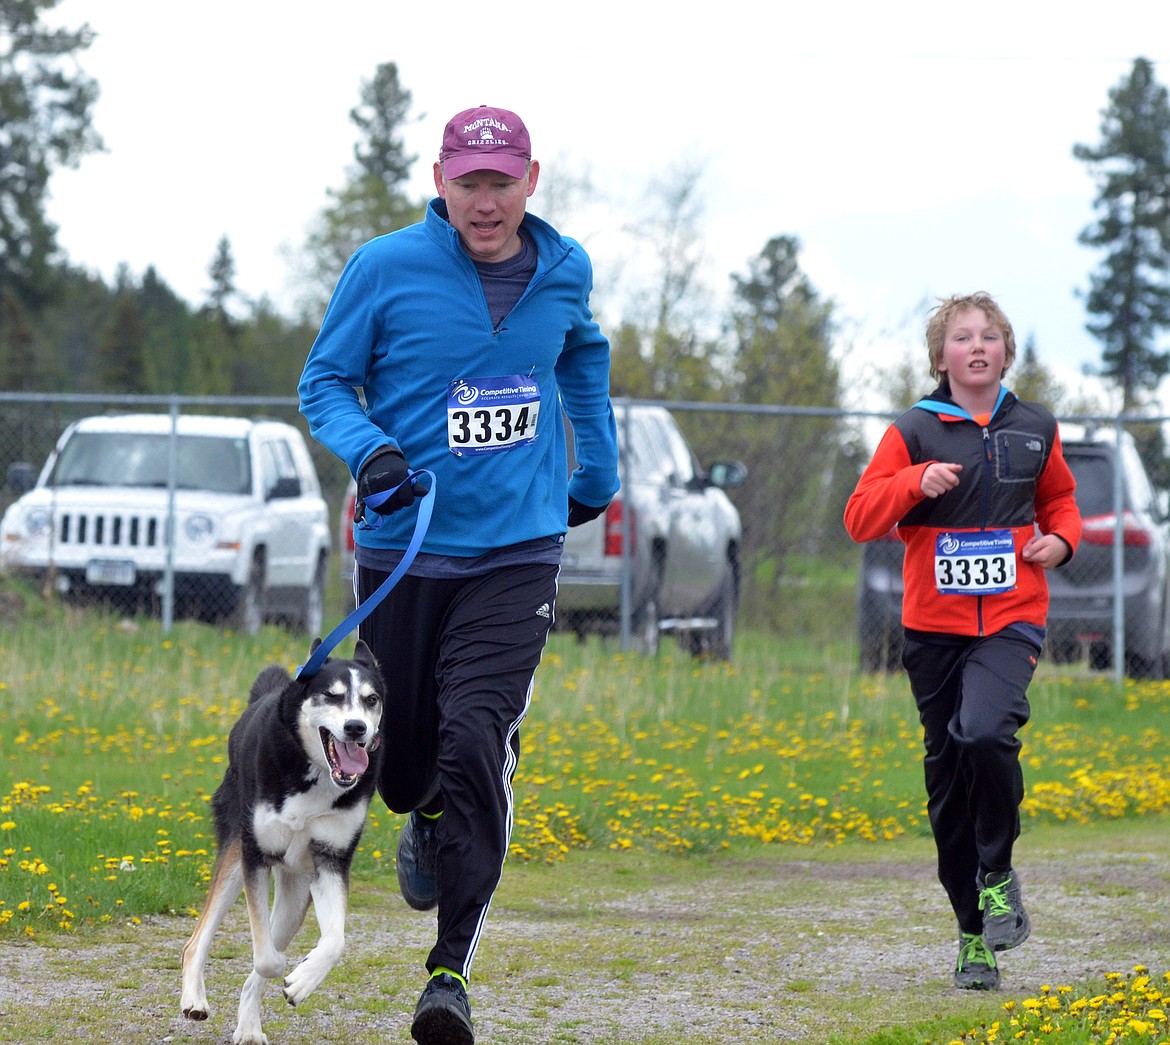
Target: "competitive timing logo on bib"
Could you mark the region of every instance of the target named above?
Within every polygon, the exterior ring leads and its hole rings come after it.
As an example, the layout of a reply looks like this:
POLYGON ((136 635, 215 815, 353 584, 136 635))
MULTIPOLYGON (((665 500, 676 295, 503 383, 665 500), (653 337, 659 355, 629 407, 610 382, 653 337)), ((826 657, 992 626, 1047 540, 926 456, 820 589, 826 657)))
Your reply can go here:
POLYGON ((449 394, 451 403, 460 407, 468 407, 481 400, 492 402, 539 398, 540 393, 539 384, 514 375, 513 377, 465 380, 453 382, 449 394))
POLYGON ((465 383, 455 385, 450 397, 455 402, 462 406, 469 406, 475 403, 479 397, 480 391, 478 387, 465 383))
POLYGON ((947 532, 941 533, 937 539, 936 549, 939 554, 949 555, 962 554, 972 555, 1001 553, 1014 547, 1010 530, 999 529, 957 535, 947 532))

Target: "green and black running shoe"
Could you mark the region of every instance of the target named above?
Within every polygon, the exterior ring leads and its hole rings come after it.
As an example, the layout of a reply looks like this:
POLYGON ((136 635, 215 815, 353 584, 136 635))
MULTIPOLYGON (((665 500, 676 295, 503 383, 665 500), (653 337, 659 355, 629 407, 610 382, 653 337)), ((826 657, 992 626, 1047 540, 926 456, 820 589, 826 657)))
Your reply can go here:
POLYGON ((1014 869, 1006 872, 991 872, 980 876, 977 882, 979 890, 979 908, 983 913, 983 939, 988 948, 996 952, 1014 948, 1026 940, 1030 932, 1030 920, 1022 902, 1019 879, 1014 869))
POLYGON ((958 959, 954 975, 955 986, 960 989, 977 990, 994 990, 999 988, 1000 974, 993 951, 988 948, 982 936, 975 934, 961 933, 958 959))

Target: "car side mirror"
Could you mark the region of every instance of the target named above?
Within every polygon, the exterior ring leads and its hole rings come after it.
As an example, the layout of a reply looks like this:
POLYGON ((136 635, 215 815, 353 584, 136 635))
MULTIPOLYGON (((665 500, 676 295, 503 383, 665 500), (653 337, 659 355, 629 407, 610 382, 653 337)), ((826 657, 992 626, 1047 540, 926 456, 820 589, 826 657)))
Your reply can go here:
POLYGON ((302 496, 301 483, 299 477, 280 477, 267 493, 267 500, 296 498, 302 496))
POLYGON ((30 491, 35 485, 36 479, 36 472, 32 464, 25 462, 12 462, 7 469, 7 484, 18 496, 30 491))
POLYGON ((708 480, 711 485, 723 489, 735 488, 742 485, 746 480, 748 473, 747 467, 741 462, 734 461, 712 463, 708 471, 708 480))

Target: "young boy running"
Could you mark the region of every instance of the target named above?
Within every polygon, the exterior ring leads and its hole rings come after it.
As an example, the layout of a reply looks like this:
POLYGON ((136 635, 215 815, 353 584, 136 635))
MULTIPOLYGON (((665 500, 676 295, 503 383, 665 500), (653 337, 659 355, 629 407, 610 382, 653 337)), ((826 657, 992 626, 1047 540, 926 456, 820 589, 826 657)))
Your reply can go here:
POLYGON ((962 989, 991 990, 1000 984, 996 953, 1020 945, 1031 931, 1011 853, 1020 831, 1019 809, 1024 793, 1018 734, 1031 715, 1026 693, 1045 638, 1049 594, 1044 573, 1072 557, 1080 538, 1081 522, 1074 498, 1075 482, 1064 460, 1055 417, 1041 404, 1017 399, 1000 381, 1015 357, 1014 331, 991 296, 980 293, 946 299, 931 314, 926 332, 931 375, 940 385, 890 425, 845 507, 845 527, 858 543, 878 538, 895 525, 905 545, 903 615, 905 634, 903 659, 924 731, 927 807, 938 855, 938 874, 958 921, 961 942, 953 982, 962 989))

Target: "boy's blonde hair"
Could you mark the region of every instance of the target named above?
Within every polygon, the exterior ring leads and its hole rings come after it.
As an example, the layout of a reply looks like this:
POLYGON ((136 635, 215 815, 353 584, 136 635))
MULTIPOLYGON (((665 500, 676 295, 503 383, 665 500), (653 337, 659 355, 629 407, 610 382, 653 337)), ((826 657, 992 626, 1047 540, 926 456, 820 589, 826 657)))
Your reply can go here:
POLYGON ((926 330, 926 339, 929 355, 931 377, 940 381, 944 373, 938 369, 942 359, 946 328, 956 314, 973 308, 982 311, 987 320, 1001 328, 1004 338, 1005 355, 1003 373, 1007 372, 1014 361, 1016 349, 1014 332, 1010 322, 998 305, 988 293, 981 291, 966 295, 956 295, 940 300, 940 304, 932 312, 926 330))

